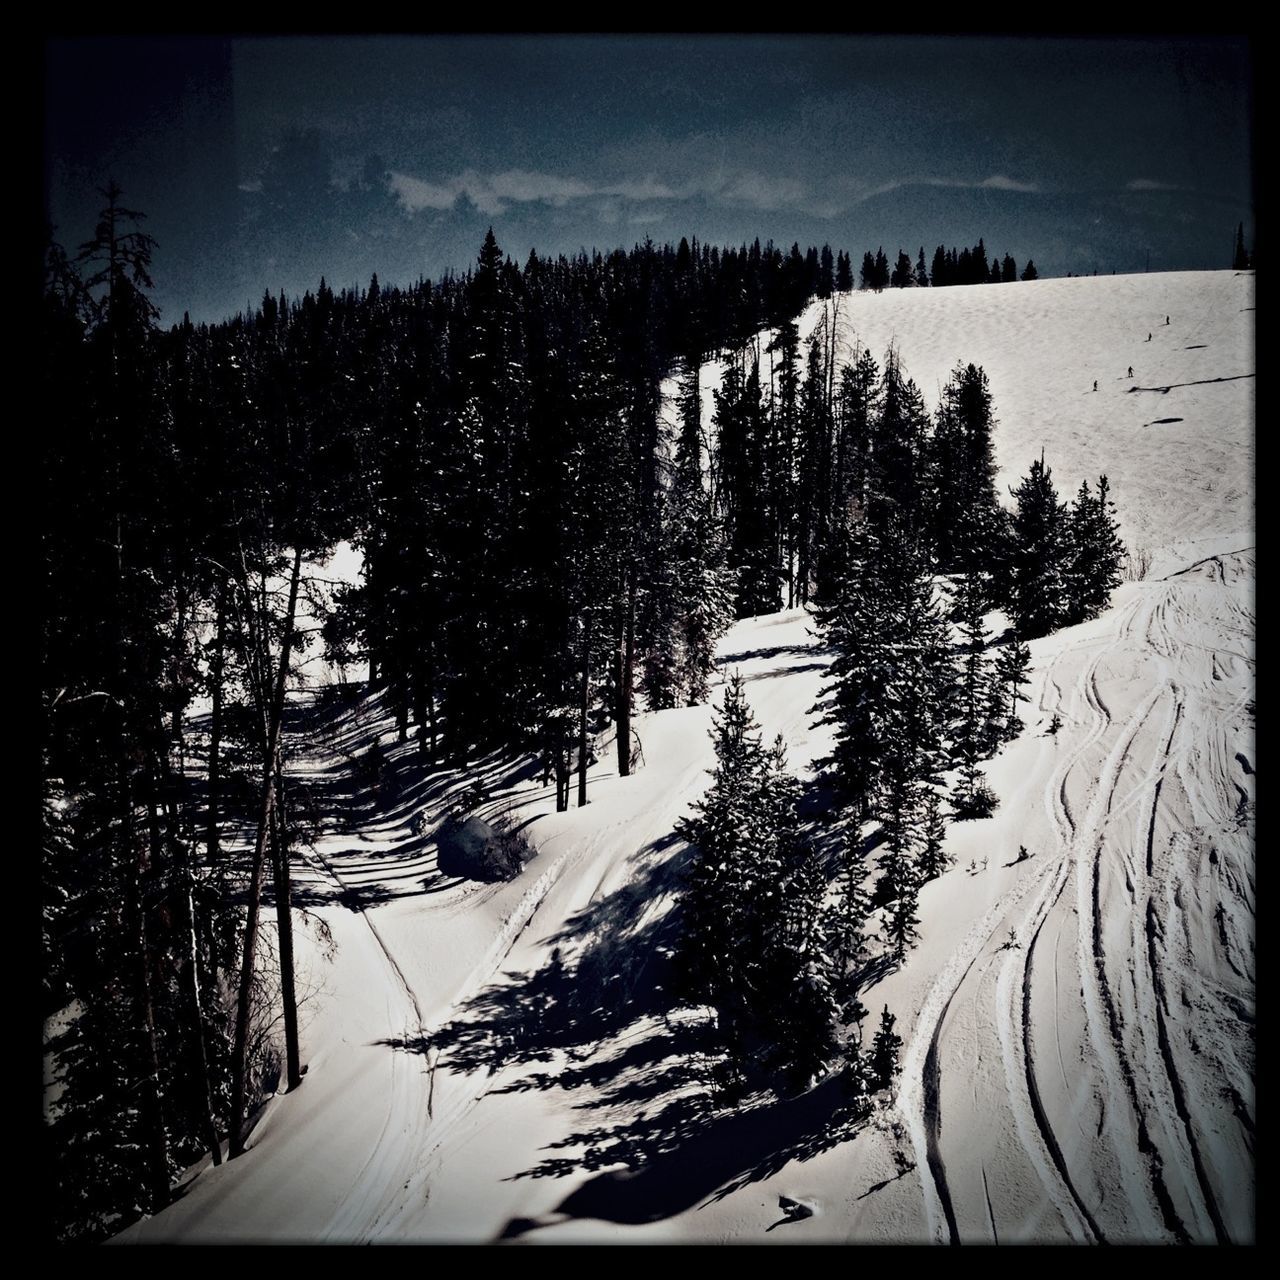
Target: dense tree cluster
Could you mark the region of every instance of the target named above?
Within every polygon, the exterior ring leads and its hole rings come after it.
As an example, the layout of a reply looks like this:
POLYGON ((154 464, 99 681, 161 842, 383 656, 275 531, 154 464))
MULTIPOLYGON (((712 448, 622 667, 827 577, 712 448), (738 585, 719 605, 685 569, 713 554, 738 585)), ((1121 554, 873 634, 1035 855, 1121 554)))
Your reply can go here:
POLYGON ((860 271, 861 288, 880 292, 886 288, 931 287, 1011 282, 1037 279, 1039 274, 1030 259, 1019 276, 1016 260, 1010 254, 988 256, 984 241, 981 237, 976 246, 959 249, 937 245, 930 266, 926 267, 924 246, 920 246, 914 267, 908 253, 900 248, 893 267, 881 246, 874 254, 868 250, 864 255, 860 271))
MULTIPOLYGON (((684 940, 680 959, 685 999, 715 1009, 720 1046, 727 1053, 718 1082, 731 1100, 744 1088, 746 1064, 755 1062, 797 1088, 810 1082, 840 1049, 840 1030, 866 1015, 847 976, 865 946, 861 926, 867 910, 861 883, 863 867, 854 859, 847 867, 839 901, 828 901, 826 871, 812 841, 802 831, 797 814, 798 783, 787 770, 781 740, 766 748, 746 701, 742 677, 733 674, 712 728, 717 762, 710 788, 678 830, 693 848, 684 897, 684 940)), ((850 1048, 855 1078, 859 1059, 856 1039, 850 1048)))
MULTIPOLYGON (((783 602, 811 602, 832 656, 820 717, 835 733, 830 771, 848 815, 847 839, 820 910, 813 908, 812 861, 792 821, 769 827, 788 807, 774 801, 781 765, 769 772, 737 681, 731 681, 715 736, 719 765, 711 791, 682 831, 695 849, 686 901, 688 994, 714 1010, 730 1062, 757 1061, 809 1076, 836 1057, 843 1040, 847 1078, 857 1094, 878 1077, 847 1025, 862 1020, 857 977, 873 945, 870 914, 878 910, 881 953, 901 962, 919 933, 918 890, 946 869, 944 796, 955 819, 988 817, 997 803, 980 766, 1018 733, 1030 656, 1025 640, 1096 615, 1118 582, 1122 551, 1105 475, 1094 490, 1084 483, 1072 507, 1058 502, 1044 460, 1037 460, 1006 511, 996 495, 992 395, 984 372, 974 364, 956 366, 932 416, 895 350, 887 353, 882 370, 865 350, 834 375, 819 334, 797 387, 796 334, 784 325, 775 340, 772 390, 763 394, 758 358, 730 363, 715 405, 722 499, 741 613, 777 608, 783 602), (806 970, 785 944, 790 911, 803 915, 806 970), (1014 624, 997 643, 986 621, 997 608, 1014 624), (869 891, 868 839, 878 842, 878 877, 869 891), (740 473, 757 476, 754 499, 734 482, 740 473)), ((874 1052, 887 1059, 895 1042, 891 1015, 874 1052)))
POLYGON ((167 1203, 174 1174, 204 1151, 242 1150, 246 1120, 264 1089, 299 1085, 289 862, 302 833, 305 796, 285 776, 284 694, 293 653, 313 640, 296 621, 310 587, 304 567, 344 539, 363 550, 366 573, 323 627, 333 656, 364 659, 425 758, 461 760, 490 745, 541 753, 567 806, 574 761, 584 804, 590 734, 608 720, 616 722, 620 771, 631 769, 630 715, 637 688, 654 708, 704 700, 714 647, 736 604, 724 514, 713 498, 699 408, 698 368, 709 355, 792 318, 812 295, 833 293, 839 264, 829 248, 653 246, 514 265, 489 234, 473 271, 441 282, 336 293, 324 282, 297 301, 265 294, 260 307, 221 324, 160 329, 148 296, 152 242, 113 186, 94 238, 76 258, 49 244, 43 312, 43 393, 59 428, 44 436, 41 615, 44 1001, 62 1030, 54 1039, 61 1093, 49 1116, 56 1234, 93 1239, 167 1203), (685 410, 674 434, 660 420, 662 378, 685 369, 685 410), (283 1013, 284 1062, 264 1029, 283 1013))

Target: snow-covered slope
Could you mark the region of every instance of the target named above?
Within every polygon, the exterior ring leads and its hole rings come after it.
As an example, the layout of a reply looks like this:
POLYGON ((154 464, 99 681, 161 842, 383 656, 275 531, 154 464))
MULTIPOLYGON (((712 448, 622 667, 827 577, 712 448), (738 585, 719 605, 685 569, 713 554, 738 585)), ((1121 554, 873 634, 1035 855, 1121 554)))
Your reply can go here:
MULTIPOLYGON (((672 827, 708 782, 710 706, 638 717, 645 766, 621 780, 608 757, 593 769, 589 806, 555 815, 552 786, 500 760, 482 765, 491 789, 481 812, 507 811, 540 852, 515 883, 484 887, 445 880, 429 833, 463 779, 416 769, 376 698, 341 712, 299 714, 298 768, 330 817, 299 890, 339 945, 331 964, 308 947, 307 1076, 298 1094, 270 1100, 241 1160, 197 1173, 180 1201, 121 1240, 281 1239, 838 1241, 1249 1240, 1253 1238, 1254 749, 1253 278, 1225 272, 1082 279, 845 297, 839 302, 843 341, 881 354, 891 339, 930 402, 958 359, 984 365, 996 400, 1001 481, 1011 485, 1043 448, 1063 496, 1107 471, 1130 546, 1151 552, 1146 578, 1124 584, 1104 617, 1035 643, 1028 731, 987 767, 1002 804, 993 818, 950 828, 955 866, 921 893, 922 943, 863 999, 896 1012, 905 1041, 900 1088, 858 1133, 837 1128, 831 1087, 707 1121, 681 1068, 689 1030, 664 1012, 665 912, 681 851, 672 827), (397 761, 395 779, 375 801, 351 783, 350 757, 380 735, 397 761), (814 1213, 792 1218, 779 1198, 803 1201, 814 1213)), ((721 670, 741 669, 756 716, 803 774, 829 744, 810 711, 823 683, 824 657, 800 610, 741 622, 721 642, 721 670)))

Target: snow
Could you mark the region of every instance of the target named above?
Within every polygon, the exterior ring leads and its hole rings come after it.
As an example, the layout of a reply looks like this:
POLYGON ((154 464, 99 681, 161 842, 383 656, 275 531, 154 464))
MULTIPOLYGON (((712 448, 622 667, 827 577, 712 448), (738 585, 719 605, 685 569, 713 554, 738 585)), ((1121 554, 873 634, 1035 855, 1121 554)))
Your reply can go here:
MULTIPOLYGON (((554 813, 554 787, 515 761, 480 761, 488 792, 479 816, 507 815, 539 851, 520 878, 497 886, 445 880, 436 867, 431 833, 470 778, 417 767, 377 696, 322 718, 325 732, 295 737, 295 773, 325 800, 326 831, 297 877, 299 896, 332 929, 337 958, 326 962, 313 929, 302 931, 305 1079, 298 1092, 269 1100, 241 1160, 195 1171, 181 1200, 118 1236, 119 1241, 364 1240, 581 1242, 1124 1241, 1253 1239, 1254 766, 1253 276, 1219 272, 1077 279, 841 297, 842 341, 882 354, 891 340, 931 404, 958 359, 985 366, 995 399, 1001 484, 1013 485, 1043 448, 1061 496, 1107 472, 1128 544, 1151 555, 1146 577, 1125 583, 1102 618, 1034 642, 1027 731, 985 768, 1002 802, 992 819, 950 827, 953 868, 921 892, 921 945, 862 997, 874 1019, 887 1003, 905 1040, 900 1085, 854 1135, 833 1128, 831 1086, 700 1124, 688 1118, 692 1085, 676 1072, 681 1023, 661 1018, 664 918, 682 849, 670 833, 708 783, 710 705, 637 717, 644 767, 624 780, 608 756, 592 768, 588 807, 554 813), (575 978, 586 1025, 568 1036, 531 1014, 525 975, 546 970, 555 949, 575 978), (378 738, 396 763, 396 784, 373 806, 349 781, 348 759, 378 738), (496 1044, 480 1030, 519 1031, 496 1044)), ((811 711, 823 685, 824 656, 801 610, 742 621, 721 642, 716 704, 727 672, 741 670, 754 714, 806 779, 830 743, 811 711)), ((703 375, 705 413, 723 368, 712 364, 703 375)), ((815 303, 801 320, 803 338, 827 304, 815 303)))

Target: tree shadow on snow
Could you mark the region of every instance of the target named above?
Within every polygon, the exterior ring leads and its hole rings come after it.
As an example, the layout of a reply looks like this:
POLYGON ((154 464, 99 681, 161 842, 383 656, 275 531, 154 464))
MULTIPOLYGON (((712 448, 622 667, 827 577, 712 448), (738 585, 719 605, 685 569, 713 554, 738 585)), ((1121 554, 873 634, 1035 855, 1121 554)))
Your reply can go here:
MULTIPOLYGON (((682 1008, 675 995, 678 977, 673 958, 679 939, 679 908, 675 904, 688 849, 672 834, 634 854, 635 874, 623 887, 590 903, 543 942, 552 948, 550 961, 536 972, 504 974, 470 999, 449 1024, 428 1036, 382 1042, 406 1052, 438 1052, 437 1070, 492 1073, 492 1092, 509 1093, 554 1090, 582 1096, 571 1109, 580 1119, 573 1132, 545 1147, 538 1162, 509 1176, 508 1180, 596 1175, 568 1195, 545 1219, 513 1219, 500 1236, 512 1238, 576 1217, 632 1224, 659 1221, 716 1199, 853 1138, 861 1123, 848 1115, 842 1086, 835 1077, 794 1096, 779 1098, 767 1087, 763 1071, 753 1070, 732 1105, 723 1089, 726 1061, 705 1012, 682 1008)), ((816 818, 823 810, 824 795, 806 796, 805 809, 816 818)), ((822 842, 835 844, 833 831, 822 842)))

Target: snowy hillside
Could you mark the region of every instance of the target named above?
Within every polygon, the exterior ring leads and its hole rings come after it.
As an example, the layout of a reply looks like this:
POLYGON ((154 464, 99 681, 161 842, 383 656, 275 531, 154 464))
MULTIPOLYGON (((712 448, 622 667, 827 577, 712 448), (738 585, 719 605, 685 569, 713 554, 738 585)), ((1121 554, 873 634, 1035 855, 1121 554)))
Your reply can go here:
MULTIPOLYGON (((607 751, 591 774, 589 806, 555 814, 553 785, 519 763, 488 761, 482 814, 506 813, 538 850, 518 880, 493 886, 450 879, 438 870, 433 833, 465 780, 418 767, 379 697, 331 709, 299 699, 292 723, 295 769, 324 815, 324 833, 297 881, 299 901, 330 927, 332 959, 312 927, 300 933, 306 1075, 301 1090, 269 1101, 240 1160, 194 1171, 185 1196, 117 1240, 726 1241, 761 1243, 877 1241, 1251 1241, 1254 1236, 1254 276, 1220 272, 1036 281, 995 287, 857 293, 838 298, 837 336, 849 351, 895 345, 930 406, 958 360, 985 366, 995 401, 1001 488, 1014 484, 1042 449, 1062 497, 1106 471, 1136 568, 1103 617, 1034 642, 1027 731, 985 768, 1002 802, 993 818, 948 829, 955 866, 921 892, 921 944, 862 998, 874 1014, 887 1003, 906 1042, 896 1096, 856 1131, 833 1125, 833 1087, 708 1119, 691 1101, 686 1030, 661 996, 672 937, 663 922, 683 850, 672 829, 708 784, 710 705, 637 717, 643 767, 624 780, 607 751), (352 763, 379 739, 393 765, 373 792, 352 763), (779 1199, 804 1202, 811 1216, 784 1213, 779 1199), (574 1019, 558 1016, 572 982, 574 1019)), ((830 744, 812 725, 826 660, 802 610, 741 621, 720 643, 720 675, 741 670, 754 714, 803 775, 830 744)), ((812 331, 828 301, 805 312, 800 336, 812 331)), ((707 419, 719 369, 703 378, 707 419)))

